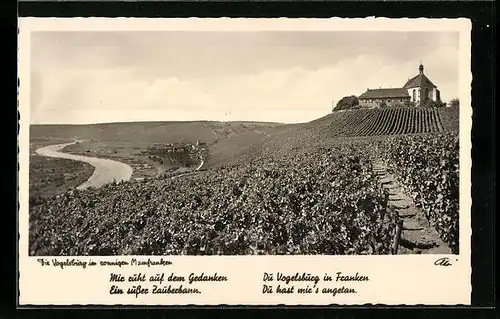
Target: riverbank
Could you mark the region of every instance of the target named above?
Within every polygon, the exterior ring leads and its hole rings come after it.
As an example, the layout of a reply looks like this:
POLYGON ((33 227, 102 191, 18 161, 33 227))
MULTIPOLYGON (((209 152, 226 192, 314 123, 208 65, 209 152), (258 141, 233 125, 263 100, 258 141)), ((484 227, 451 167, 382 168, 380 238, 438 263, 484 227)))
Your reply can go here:
POLYGON ((142 150, 146 150, 149 144, 145 143, 132 144, 125 142, 111 142, 91 141, 85 140, 85 141, 66 146, 62 151, 69 154, 85 156, 112 160, 124 163, 133 168, 132 179, 140 179, 159 176, 162 171, 158 164, 144 156, 139 154, 142 150))
POLYGON ((89 164, 94 167, 93 174, 84 182, 77 187, 79 189, 84 189, 90 187, 98 188, 105 184, 115 181, 129 181, 133 172, 133 168, 126 164, 112 160, 65 153, 60 150, 64 149, 66 146, 74 144, 74 143, 69 143, 50 145, 37 149, 36 152, 39 155, 52 158, 58 158, 83 162, 89 164))
POLYGON ((29 192, 30 198, 49 197, 63 193, 69 189, 77 187, 89 179, 93 175, 95 168, 90 164, 83 162, 66 159, 47 157, 39 155, 30 155, 29 172, 29 192))

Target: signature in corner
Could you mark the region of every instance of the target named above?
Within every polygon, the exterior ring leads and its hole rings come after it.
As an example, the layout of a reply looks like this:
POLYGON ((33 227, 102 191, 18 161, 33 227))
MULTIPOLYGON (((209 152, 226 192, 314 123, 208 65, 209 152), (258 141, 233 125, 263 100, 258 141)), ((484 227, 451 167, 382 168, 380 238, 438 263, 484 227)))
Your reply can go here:
POLYGON ((439 259, 434 262, 434 265, 439 266, 452 266, 452 263, 451 263, 449 258, 448 257, 444 257, 439 259))

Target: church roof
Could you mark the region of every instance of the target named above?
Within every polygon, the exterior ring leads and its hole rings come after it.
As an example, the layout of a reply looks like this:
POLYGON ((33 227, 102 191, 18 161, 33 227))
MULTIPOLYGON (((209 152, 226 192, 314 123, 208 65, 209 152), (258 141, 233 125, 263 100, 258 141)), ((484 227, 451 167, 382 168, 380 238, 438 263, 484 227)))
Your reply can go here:
POLYGON ((388 98, 392 98, 409 97, 409 95, 406 89, 402 88, 384 88, 380 89, 368 89, 366 92, 359 96, 359 99, 367 99, 388 98))
POLYGON ((416 76, 408 80, 407 82, 403 87, 403 88, 408 89, 418 87, 431 87, 436 88, 436 86, 422 73, 421 73, 416 76))

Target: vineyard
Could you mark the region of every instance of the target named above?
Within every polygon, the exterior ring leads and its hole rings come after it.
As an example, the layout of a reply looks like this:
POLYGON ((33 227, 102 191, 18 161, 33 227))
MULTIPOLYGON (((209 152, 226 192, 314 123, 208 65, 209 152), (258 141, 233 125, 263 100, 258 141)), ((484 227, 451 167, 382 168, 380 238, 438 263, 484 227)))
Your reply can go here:
POLYGON ((165 255, 174 254, 197 255, 327 254, 334 255, 359 254, 393 254, 401 218, 397 210, 389 205, 390 192, 381 183, 373 163, 383 161, 402 187, 424 213, 429 223, 454 253, 458 253, 459 224, 458 133, 458 109, 387 109, 338 112, 305 124, 285 125, 277 127, 268 138, 238 150, 234 158, 202 171, 176 178, 166 176, 106 185, 98 189, 72 190, 61 195, 48 198, 30 207, 30 222, 29 243, 30 255, 165 255))
POLYGON ((347 137, 407 134, 430 133, 436 133, 446 131, 453 131, 458 130, 458 118, 459 112, 458 108, 390 108, 376 109, 349 110, 335 113, 311 123, 313 125, 323 122, 327 122, 329 133, 335 136, 343 136, 347 137))
POLYGON ((293 158, 261 160, 259 165, 237 165, 210 171, 201 176, 190 176, 180 179, 152 179, 108 185, 96 190, 76 191, 52 198, 30 210, 30 252, 35 255, 49 255, 192 254, 389 254, 394 236, 396 216, 387 210, 387 194, 378 184, 369 159, 357 152, 357 147, 339 145, 329 149, 318 149, 315 153, 297 152, 293 158))
POLYGON ((383 155, 391 170, 397 177, 400 183, 413 198, 415 202, 424 212, 426 218, 431 225, 435 227, 442 239, 449 245, 453 252, 458 253, 459 243, 459 146, 458 135, 451 133, 447 134, 404 136, 389 139, 382 144, 385 151, 383 155))

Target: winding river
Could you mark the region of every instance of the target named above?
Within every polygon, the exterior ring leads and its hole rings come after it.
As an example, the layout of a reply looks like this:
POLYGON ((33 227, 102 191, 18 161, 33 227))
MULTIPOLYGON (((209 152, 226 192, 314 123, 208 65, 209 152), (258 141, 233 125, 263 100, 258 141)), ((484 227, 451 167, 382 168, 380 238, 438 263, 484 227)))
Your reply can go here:
POLYGON ((125 181, 130 180, 133 172, 132 166, 119 162, 107 159, 77 155, 61 152, 63 148, 69 145, 75 144, 77 142, 72 142, 68 143, 47 146, 37 149, 36 153, 43 156, 61 158, 85 162, 95 167, 93 175, 84 183, 77 187, 79 189, 85 189, 89 187, 98 188, 105 184, 115 181, 125 181))

